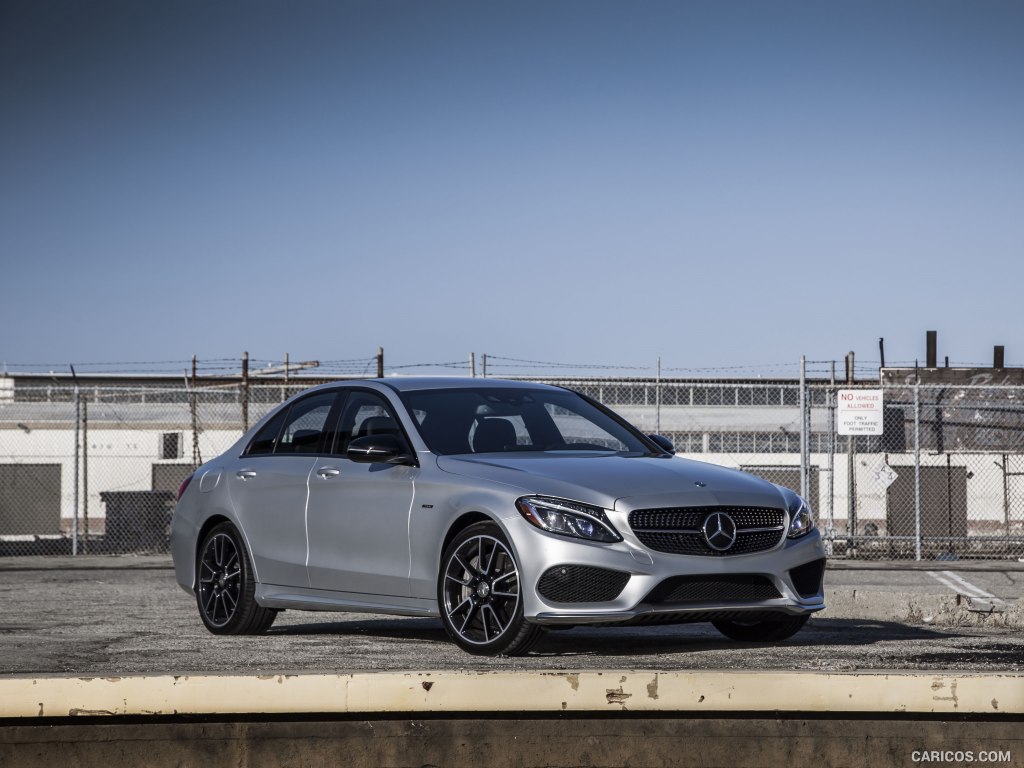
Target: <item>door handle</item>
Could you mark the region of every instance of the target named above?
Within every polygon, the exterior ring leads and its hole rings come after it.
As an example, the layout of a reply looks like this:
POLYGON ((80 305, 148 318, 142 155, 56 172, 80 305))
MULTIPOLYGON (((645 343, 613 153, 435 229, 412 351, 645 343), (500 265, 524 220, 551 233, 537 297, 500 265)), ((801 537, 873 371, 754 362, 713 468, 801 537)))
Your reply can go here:
POLYGON ((235 473, 237 477, 244 481, 248 479, 254 478, 257 476, 257 472, 252 470, 240 470, 235 473))
POLYGON ((340 475, 341 472, 340 469, 333 467, 322 467, 317 470, 316 474, 322 478, 326 479, 340 475))

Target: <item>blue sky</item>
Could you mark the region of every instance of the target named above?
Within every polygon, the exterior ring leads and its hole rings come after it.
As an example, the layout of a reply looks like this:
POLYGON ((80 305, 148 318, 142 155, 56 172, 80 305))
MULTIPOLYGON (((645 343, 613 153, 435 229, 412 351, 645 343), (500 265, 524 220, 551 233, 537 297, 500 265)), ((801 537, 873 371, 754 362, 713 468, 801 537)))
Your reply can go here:
POLYGON ((990 362, 993 344, 1005 344, 1010 364, 1024 364, 1020 300, 1024 244, 1024 3, 981 0, 913 2, 113 2, 6 2, 0 3, 0 359, 15 363, 208 359, 240 356, 332 360, 367 357, 382 345, 394 364, 461 360, 471 352, 535 360, 649 366, 660 355, 666 367, 764 370, 808 358, 878 360, 878 337, 885 337, 887 362, 923 359, 925 330, 939 330, 939 353, 955 363, 990 362))

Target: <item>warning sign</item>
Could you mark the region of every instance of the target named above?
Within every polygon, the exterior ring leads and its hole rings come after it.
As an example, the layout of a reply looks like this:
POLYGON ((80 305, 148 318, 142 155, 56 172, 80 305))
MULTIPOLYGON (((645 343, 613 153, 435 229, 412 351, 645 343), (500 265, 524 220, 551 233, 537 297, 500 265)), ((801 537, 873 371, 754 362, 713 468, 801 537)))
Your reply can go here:
POLYGON ((879 389, 845 389, 838 391, 837 408, 837 430, 839 435, 883 435, 883 391, 879 389))
POLYGON ((898 478, 898 474, 882 459, 880 459, 873 472, 876 482, 880 485, 882 489, 887 489, 898 478))

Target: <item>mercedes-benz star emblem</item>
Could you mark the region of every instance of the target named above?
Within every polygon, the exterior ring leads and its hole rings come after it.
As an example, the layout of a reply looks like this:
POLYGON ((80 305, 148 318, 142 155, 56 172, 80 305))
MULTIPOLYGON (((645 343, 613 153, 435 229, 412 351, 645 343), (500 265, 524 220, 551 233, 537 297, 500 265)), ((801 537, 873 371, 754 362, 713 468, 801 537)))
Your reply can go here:
POLYGON ((737 535, 737 525, 731 516, 722 512, 711 513, 705 520, 702 529, 705 539, 710 547, 717 551, 726 551, 735 543, 737 535))

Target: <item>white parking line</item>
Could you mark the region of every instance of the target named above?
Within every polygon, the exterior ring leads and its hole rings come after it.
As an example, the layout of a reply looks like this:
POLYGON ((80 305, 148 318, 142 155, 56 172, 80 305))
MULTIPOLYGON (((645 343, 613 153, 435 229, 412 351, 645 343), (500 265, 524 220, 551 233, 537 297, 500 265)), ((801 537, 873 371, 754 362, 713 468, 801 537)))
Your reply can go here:
POLYGON ((928 571, 929 575, 956 593, 971 597, 984 599, 992 604, 1005 605, 1005 601, 979 587, 969 582, 960 576, 950 571, 944 571, 940 573, 928 571))

